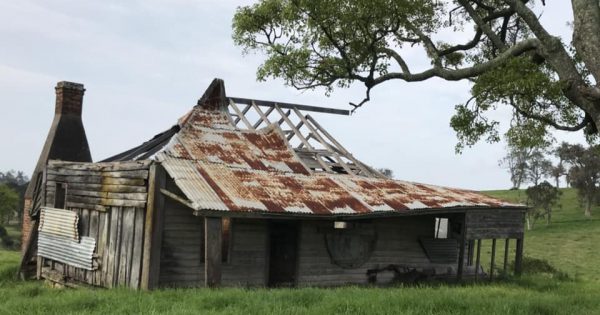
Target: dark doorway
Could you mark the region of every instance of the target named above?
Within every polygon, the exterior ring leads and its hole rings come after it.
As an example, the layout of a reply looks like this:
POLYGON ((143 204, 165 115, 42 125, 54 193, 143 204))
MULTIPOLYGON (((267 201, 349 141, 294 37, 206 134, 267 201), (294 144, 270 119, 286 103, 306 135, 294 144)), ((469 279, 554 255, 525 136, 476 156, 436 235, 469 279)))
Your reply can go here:
POLYGON ((284 221, 275 221, 270 223, 269 227, 270 233, 269 276, 268 286, 291 287, 295 285, 296 279, 297 251, 298 226, 296 222, 284 221))

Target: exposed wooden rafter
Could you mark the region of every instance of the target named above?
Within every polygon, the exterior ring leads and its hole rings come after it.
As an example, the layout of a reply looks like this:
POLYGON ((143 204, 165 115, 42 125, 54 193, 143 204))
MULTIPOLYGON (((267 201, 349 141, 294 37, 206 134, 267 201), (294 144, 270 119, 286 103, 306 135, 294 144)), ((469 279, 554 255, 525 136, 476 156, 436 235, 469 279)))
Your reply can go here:
POLYGON ((345 173, 370 177, 385 177, 377 171, 359 161, 347 150, 311 116, 301 111, 308 111, 338 114, 350 114, 341 110, 296 104, 271 102, 237 98, 229 98, 230 117, 236 128, 254 130, 262 126, 277 124, 282 130, 288 142, 294 142, 293 148, 306 165, 315 171, 322 171, 332 173, 345 173))

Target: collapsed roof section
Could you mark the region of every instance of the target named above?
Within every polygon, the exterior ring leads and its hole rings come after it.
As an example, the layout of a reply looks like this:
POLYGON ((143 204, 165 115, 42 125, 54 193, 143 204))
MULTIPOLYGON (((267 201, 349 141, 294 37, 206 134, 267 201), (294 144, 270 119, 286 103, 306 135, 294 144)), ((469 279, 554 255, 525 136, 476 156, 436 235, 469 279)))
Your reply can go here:
POLYGON ((106 161, 154 158, 161 162, 185 196, 178 199, 197 211, 213 210, 239 212, 264 212, 276 214, 294 214, 336 216, 360 215, 376 213, 397 213, 421 209, 444 209, 461 207, 488 208, 508 207, 513 208, 520 206, 469 191, 391 180, 356 159, 309 115, 304 114, 299 110, 320 111, 341 114, 348 114, 344 111, 301 105, 268 102, 226 97, 223 81, 215 79, 207 91, 192 110, 179 120, 179 124, 142 145, 115 156, 106 161), (241 110, 239 104, 246 104, 241 110))

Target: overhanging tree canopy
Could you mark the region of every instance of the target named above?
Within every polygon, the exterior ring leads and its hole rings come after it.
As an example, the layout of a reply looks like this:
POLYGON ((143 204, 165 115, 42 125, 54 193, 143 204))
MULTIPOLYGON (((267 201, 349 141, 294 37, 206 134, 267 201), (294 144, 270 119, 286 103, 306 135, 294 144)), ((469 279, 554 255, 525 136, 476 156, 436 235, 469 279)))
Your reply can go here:
POLYGON ((534 11, 536 3, 526 0, 456 0, 452 1, 418 0, 260 0, 257 4, 238 8, 233 20, 234 42, 248 51, 258 50, 266 53, 266 61, 258 68, 257 77, 262 80, 270 77, 283 78, 287 84, 299 89, 326 88, 328 93, 335 87, 347 87, 354 82, 362 82, 366 88, 366 96, 362 101, 350 104, 356 109, 369 101, 371 89, 386 81, 397 80, 408 82, 422 81, 437 77, 452 81, 467 79, 473 81, 472 98, 457 106, 451 122, 459 138, 458 150, 483 138, 489 141, 499 141, 498 123, 485 114, 500 104, 511 106, 513 114, 509 136, 541 142, 545 140, 549 128, 570 131, 585 130, 588 135, 597 135, 600 122, 600 86, 594 82, 600 82, 600 5, 598 0, 572 0, 573 16, 573 43, 563 43, 560 38, 549 33, 540 22, 534 11), (404 52, 409 45, 421 47, 432 66, 422 71, 414 71, 404 52), (459 44, 443 41, 442 32, 449 29, 456 31, 473 30, 472 36, 459 44))

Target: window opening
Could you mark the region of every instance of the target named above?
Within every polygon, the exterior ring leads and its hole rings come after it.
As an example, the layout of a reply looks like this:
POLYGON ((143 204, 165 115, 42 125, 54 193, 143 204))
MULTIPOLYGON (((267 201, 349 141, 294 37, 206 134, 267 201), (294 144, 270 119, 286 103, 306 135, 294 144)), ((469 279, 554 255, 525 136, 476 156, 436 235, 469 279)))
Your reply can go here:
POLYGON ((67 192, 67 183, 56 182, 56 189, 54 201, 54 208, 65 209, 67 192))

